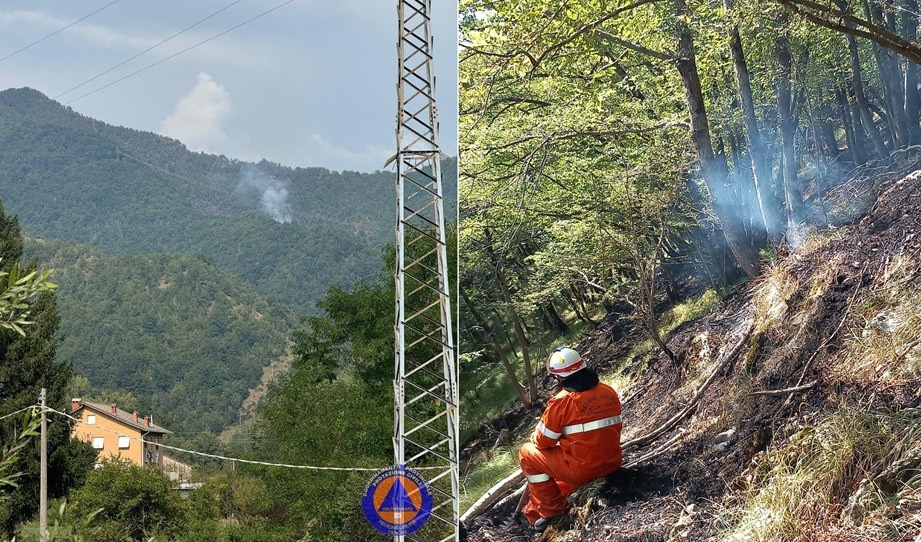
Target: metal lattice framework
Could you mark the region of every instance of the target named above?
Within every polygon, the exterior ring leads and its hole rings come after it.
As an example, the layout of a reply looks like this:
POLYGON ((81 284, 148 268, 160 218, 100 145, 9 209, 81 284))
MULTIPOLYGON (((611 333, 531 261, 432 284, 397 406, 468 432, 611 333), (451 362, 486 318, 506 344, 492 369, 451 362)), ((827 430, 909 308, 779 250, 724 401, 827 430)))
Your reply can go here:
POLYGON ((434 93, 435 81, 432 65, 431 0, 398 0, 399 30, 397 153, 396 299, 395 414, 394 450, 396 464, 411 469, 421 467, 434 500, 431 517, 420 530, 396 540, 443 541, 456 540, 458 536, 458 414, 456 370, 448 271, 437 117, 434 93))

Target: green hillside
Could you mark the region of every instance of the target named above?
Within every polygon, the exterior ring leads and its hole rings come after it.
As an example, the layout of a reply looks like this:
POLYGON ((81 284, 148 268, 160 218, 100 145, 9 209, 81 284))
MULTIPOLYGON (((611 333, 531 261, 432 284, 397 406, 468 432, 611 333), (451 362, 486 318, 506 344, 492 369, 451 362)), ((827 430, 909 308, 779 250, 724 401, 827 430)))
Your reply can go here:
MULTIPOLYGON (((268 298, 281 301, 301 312, 313 312, 313 305, 329 285, 349 285, 376 272, 378 245, 392 241, 395 199, 392 173, 331 172, 322 168, 293 169, 267 162, 253 164, 218 156, 188 151, 180 142, 151 133, 112 126, 84 117, 29 88, 0 91, 0 196, 11 214, 17 214, 29 236, 70 240, 108 253, 178 253, 204 257, 220 268, 237 274, 268 298)), ((447 200, 455 201, 456 161, 445 161, 444 174, 447 200)))
POLYGON ((240 279, 198 258, 179 255, 106 255, 68 242, 28 239, 24 261, 37 259, 43 267, 55 267, 63 340, 57 352, 62 359, 72 362, 76 373, 87 377, 96 388, 131 391, 141 405, 160 414, 162 420, 180 420, 184 431, 218 431, 236 419, 238 410, 249 389, 258 383, 263 367, 284 353, 286 341, 297 321, 288 308, 268 302, 240 279))

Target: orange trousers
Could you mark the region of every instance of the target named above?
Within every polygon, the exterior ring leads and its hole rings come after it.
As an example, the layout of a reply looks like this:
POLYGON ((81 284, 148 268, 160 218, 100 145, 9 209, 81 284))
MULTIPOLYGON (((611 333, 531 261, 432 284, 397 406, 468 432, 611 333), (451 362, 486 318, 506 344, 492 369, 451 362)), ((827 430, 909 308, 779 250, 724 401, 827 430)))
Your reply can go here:
POLYGON ((539 449, 529 441, 520 448, 518 456, 522 471, 526 476, 547 477, 539 475, 547 475, 549 479, 534 482, 528 481, 530 498, 523 511, 526 517, 532 525, 540 518, 549 518, 561 515, 567 512, 565 498, 580 487, 615 470, 610 464, 587 470, 583 465, 570 465, 561 447, 539 449))

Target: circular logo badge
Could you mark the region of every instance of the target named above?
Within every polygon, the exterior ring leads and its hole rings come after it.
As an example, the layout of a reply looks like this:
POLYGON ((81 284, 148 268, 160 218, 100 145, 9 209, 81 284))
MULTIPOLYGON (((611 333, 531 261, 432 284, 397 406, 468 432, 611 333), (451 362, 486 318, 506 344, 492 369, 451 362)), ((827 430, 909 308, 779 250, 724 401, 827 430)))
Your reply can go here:
POLYGON ((404 467, 391 467, 378 472, 370 481, 362 498, 362 508, 367 519, 376 529, 389 536, 407 535, 414 532, 424 525, 429 518, 433 504, 433 499, 428 490, 428 483, 415 472, 404 467))

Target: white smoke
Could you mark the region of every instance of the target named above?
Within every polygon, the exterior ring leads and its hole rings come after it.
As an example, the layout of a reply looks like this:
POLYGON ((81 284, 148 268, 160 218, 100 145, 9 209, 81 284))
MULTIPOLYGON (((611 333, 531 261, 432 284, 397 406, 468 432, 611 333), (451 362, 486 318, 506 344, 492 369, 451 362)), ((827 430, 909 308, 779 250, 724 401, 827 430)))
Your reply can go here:
POLYGON ((290 207, 287 202, 288 190, 285 188, 278 188, 269 186, 263 193, 261 201, 264 209, 275 221, 282 223, 291 223, 290 207))
POLYGON ((242 194, 258 194, 263 211, 272 219, 280 223, 290 223, 292 219, 291 207, 287 200, 288 196, 288 190, 283 182, 261 171, 256 166, 248 165, 241 169, 241 179, 234 192, 242 194))

